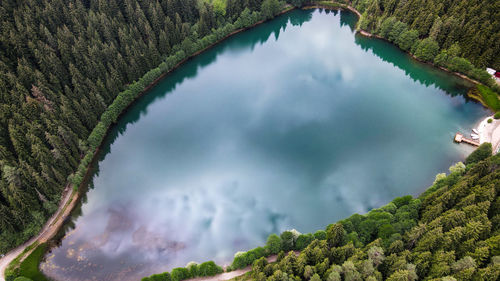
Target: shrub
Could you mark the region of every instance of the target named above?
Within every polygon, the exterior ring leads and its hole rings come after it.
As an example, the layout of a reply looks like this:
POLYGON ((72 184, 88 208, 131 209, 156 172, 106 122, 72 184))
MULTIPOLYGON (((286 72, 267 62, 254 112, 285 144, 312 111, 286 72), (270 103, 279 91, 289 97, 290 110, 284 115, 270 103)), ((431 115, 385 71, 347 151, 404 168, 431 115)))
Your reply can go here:
POLYGON ((247 252, 237 252, 234 257, 234 259, 231 265, 231 269, 240 269, 252 264, 254 261, 262 257, 266 256, 267 252, 265 248, 259 247, 256 248, 251 250, 247 252))
POLYGON ((297 238, 295 246, 295 249, 300 251, 307 247, 314 239, 314 237, 313 235, 309 233, 310 234, 302 234, 297 238))
POLYGON ((247 253, 245 252, 237 252, 234 257, 233 261, 231 265, 231 268, 235 269, 244 268, 247 264, 247 253))
POLYGON ((174 268, 171 272, 171 280, 176 281, 184 280, 189 278, 191 277, 189 273, 188 269, 182 267, 180 268, 174 268))
POLYGON ((38 246, 29 256, 24 259, 20 265, 19 270, 19 275, 26 278, 31 278, 32 280, 43 281, 47 280, 43 274, 39 270, 38 266, 46 251, 47 245, 44 243, 38 246))
POLYGON ((268 238, 267 241, 266 246, 268 250, 269 250, 271 254, 278 254, 281 250, 281 238, 275 234, 271 234, 268 238))
POLYGON ((439 46, 437 42, 430 38, 426 38, 418 43, 415 54, 416 57, 424 61, 434 61, 434 59, 438 53, 439 51, 439 46))
POLYGON ((331 225, 328 226, 327 231, 327 237, 328 245, 331 247, 336 247, 341 246, 344 244, 345 236, 344 230, 342 224, 338 223, 331 225))
POLYGON ((413 199, 411 195, 406 195, 408 196, 398 197, 396 198, 391 202, 395 204, 397 208, 401 208, 399 207, 406 205, 413 199))
POLYGON ((500 111, 498 112, 496 112, 494 116, 494 119, 500 119, 500 111))
POLYGON ((188 269, 191 276, 198 276, 199 274, 199 265, 195 262, 189 262, 186 266, 187 270, 188 269))
POLYGON ((481 161, 487 158, 492 155, 492 147, 491 143, 483 143, 474 151, 467 157, 465 162, 467 165, 472 163, 476 163, 481 161))
POLYGON ((143 278, 142 281, 171 281, 171 278, 169 273, 167 272, 163 272, 165 273, 155 274, 152 275, 146 279, 143 278))
POLYGON ((490 88, 486 86, 482 85, 477 85, 477 89, 481 98, 487 105, 489 107, 495 111, 500 111, 500 102, 499 95, 490 88))
POLYGON ((487 121, 487 123, 492 123, 493 121, 493 119, 489 118, 487 121))
POLYGON ((401 49, 405 51, 409 51, 416 43, 418 40, 418 31, 414 30, 407 30, 402 33, 398 38, 396 42, 401 49))
POLYGON ((221 267, 216 265, 213 261, 209 261, 203 263, 198 266, 198 271, 197 275, 200 276, 213 276, 223 271, 221 267))
POLYGON ((326 240, 326 231, 323 230, 319 230, 314 233, 314 239, 322 240, 326 240))
POLYGON ((449 65, 449 69, 452 71, 460 72, 466 74, 467 74, 473 69, 473 65, 467 59, 459 57, 453 57, 450 62, 449 65))
POLYGON ((281 249, 286 252, 287 252, 293 249, 294 245, 294 236, 292 232, 288 231, 284 231, 280 236, 281 240, 281 249))

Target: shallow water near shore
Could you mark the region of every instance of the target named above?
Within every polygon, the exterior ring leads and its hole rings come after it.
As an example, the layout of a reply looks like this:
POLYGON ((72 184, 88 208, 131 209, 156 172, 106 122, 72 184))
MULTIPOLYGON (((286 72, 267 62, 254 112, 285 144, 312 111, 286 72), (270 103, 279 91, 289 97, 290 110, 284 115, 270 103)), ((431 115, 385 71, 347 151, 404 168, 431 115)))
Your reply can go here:
POLYGON ((456 131, 468 133, 477 121, 489 113, 482 106, 463 97, 469 86, 465 81, 416 61, 387 42, 354 34, 355 15, 349 12, 328 12, 317 10, 295 10, 233 37, 191 60, 171 74, 140 100, 123 116, 106 140, 89 191, 60 244, 52 249, 41 266, 43 272, 55 280, 135 280, 195 261, 213 260, 220 264, 228 264, 236 251, 248 250, 264 244, 268 234, 294 228, 301 232, 312 232, 356 212, 361 213, 388 203, 394 197, 409 194, 418 195, 433 182, 435 174, 442 172, 472 151, 472 147, 454 144, 452 140, 456 131))

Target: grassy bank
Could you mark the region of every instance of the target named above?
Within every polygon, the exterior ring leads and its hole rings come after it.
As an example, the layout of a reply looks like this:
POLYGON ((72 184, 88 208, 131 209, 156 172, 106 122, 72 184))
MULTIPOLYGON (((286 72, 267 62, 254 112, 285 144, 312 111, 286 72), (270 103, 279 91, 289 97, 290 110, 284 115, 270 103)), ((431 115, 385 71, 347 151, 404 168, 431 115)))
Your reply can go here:
POLYGON ((18 277, 25 277, 37 281, 48 281, 48 279, 41 273, 39 269, 39 265, 44 256, 47 249, 47 244, 43 243, 39 245, 35 241, 35 243, 26 248, 25 253, 36 247, 21 263, 20 259, 23 255, 19 256, 15 263, 13 262, 6 271, 6 281, 11 281, 18 277))
POLYGON ((483 85, 477 85, 477 86, 470 91, 469 90, 468 96, 475 99, 479 101, 485 106, 491 109, 495 112, 500 112, 500 100, 498 94, 488 87, 483 85))

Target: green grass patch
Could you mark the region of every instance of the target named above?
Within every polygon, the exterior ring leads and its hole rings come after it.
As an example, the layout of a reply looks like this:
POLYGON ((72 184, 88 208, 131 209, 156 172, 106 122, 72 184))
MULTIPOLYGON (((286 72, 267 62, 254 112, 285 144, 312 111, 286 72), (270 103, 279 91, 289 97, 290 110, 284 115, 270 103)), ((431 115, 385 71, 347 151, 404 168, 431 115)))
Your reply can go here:
POLYGON ((477 88, 480 96, 486 105, 490 108, 495 112, 500 111, 500 100, 498 94, 492 90, 488 87, 483 85, 477 85, 477 88))
POLYGON ((37 241, 26 247, 20 255, 19 255, 13 260, 11 262, 7 267, 5 270, 4 275, 7 276, 16 276, 18 275, 17 270, 18 270, 21 259, 25 256, 26 253, 35 247, 39 245, 38 241, 37 241))
POLYGON ((21 276, 29 278, 33 280, 40 281, 49 281, 39 270, 39 265, 45 253, 47 248, 47 244, 43 243, 38 246, 28 257, 21 262, 17 276, 21 276))

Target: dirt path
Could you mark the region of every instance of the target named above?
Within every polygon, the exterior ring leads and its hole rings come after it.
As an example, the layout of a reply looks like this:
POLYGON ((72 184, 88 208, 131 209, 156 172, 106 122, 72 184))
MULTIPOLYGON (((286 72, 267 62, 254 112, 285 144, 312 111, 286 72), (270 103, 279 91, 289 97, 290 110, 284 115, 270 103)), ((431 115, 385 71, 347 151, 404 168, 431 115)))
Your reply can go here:
POLYGON ((500 120, 496 119, 492 116, 488 116, 480 122, 476 129, 479 133, 480 139, 479 138, 480 143, 489 142, 492 144, 493 154, 497 153, 500 147, 500 120), (487 123, 488 119, 492 119, 492 123, 487 123))
MULTIPOLYGON (((230 280, 236 277, 241 276, 251 271, 251 266, 247 266, 247 267, 229 272, 225 272, 214 276, 208 277, 202 277, 187 279, 189 281, 217 281, 230 280)), ((274 263, 277 259, 277 255, 272 255, 266 258, 269 263, 274 263)), ((294 252, 297 257, 300 253, 300 251, 294 251, 294 252)))
MULTIPOLYGON (((46 242, 56 235, 63 223, 65 219, 71 212, 78 201, 79 196, 78 192, 73 192, 69 185, 65 189, 58 209, 46 223, 38 235, 34 236, 26 242, 10 251, 0 258, 0 281, 5 281, 4 273, 9 264, 27 248, 30 245, 37 241, 41 243, 46 242)), ((148 87, 145 88, 144 93, 145 93, 167 75, 189 59, 207 50, 235 34, 239 33, 265 22, 266 20, 262 20, 249 27, 239 29, 234 31, 218 41, 202 50, 199 51, 180 62, 178 64, 151 83, 148 87)), ((276 16, 284 14, 294 9, 295 8, 287 4, 284 9, 276 16)), ((30 253, 33 249, 23 255, 25 256, 30 253)))
POLYGON ((64 190, 62 199, 59 205, 58 209, 51 217, 44 226, 40 232, 37 236, 33 237, 23 244, 13 249, 7 253, 4 257, 0 258, 0 281, 5 281, 4 272, 8 265, 18 256, 25 250, 25 248, 37 241, 40 243, 46 242, 56 235, 60 228, 63 224, 64 220, 70 213, 74 206, 77 202, 78 196, 78 192, 74 192, 68 185, 64 190))

